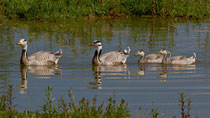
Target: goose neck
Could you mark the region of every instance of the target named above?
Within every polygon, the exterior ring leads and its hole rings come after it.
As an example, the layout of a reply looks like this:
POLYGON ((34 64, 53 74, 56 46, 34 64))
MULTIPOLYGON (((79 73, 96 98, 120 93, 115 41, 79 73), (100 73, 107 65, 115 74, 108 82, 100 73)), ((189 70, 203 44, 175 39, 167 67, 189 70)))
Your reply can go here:
POLYGON ((93 64, 100 65, 101 64, 100 57, 102 50, 103 49, 99 49, 95 50, 95 51, 92 61, 93 64))
POLYGON ((168 54, 163 54, 163 58, 162 63, 167 63, 168 58, 169 58, 168 54))
POLYGON ((144 55, 143 54, 141 58, 142 60, 143 61, 145 62, 146 60, 146 56, 144 55))
POLYGON ((21 64, 26 65, 28 64, 27 53, 27 49, 22 49, 22 53, 20 61, 21 64))

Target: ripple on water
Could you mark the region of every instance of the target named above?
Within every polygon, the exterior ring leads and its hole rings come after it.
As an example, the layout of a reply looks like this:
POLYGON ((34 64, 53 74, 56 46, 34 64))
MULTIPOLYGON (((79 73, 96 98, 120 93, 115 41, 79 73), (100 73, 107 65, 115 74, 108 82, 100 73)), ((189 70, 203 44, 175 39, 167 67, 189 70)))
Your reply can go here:
POLYGON ((76 101, 82 97, 90 98, 97 94, 98 102, 106 101, 108 97, 116 95, 117 99, 123 98, 129 103, 129 107, 134 115, 138 112, 138 108, 147 109, 157 108, 159 112, 161 112, 163 117, 171 117, 174 115, 179 116, 180 109, 178 103, 179 93, 184 92, 185 96, 192 99, 192 117, 196 116, 197 111, 199 117, 209 117, 210 101, 210 79, 209 44, 208 25, 206 20, 201 20, 197 22, 189 21, 182 21, 171 19, 167 20, 171 22, 166 22, 162 19, 133 18, 120 19, 103 19, 95 21, 74 21, 66 23, 35 23, 16 21, 15 22, 9 21, 2 23, 0 31, 2 37, 0 37, 0 95, 7 93, 7 83, 13 84, 15 100, 21 110, 40 110, 40 104, 44 102, 44 89, 49 85, 53 87, 53 94, 58 100, 62 95, 67 101, 67 89, 72 88, 76 101), (47 66, 40 67, 35 66, 19 67, 19 61, 21 48, 15 44, 22 38, 28 39, 28 50, 29 54, 43 50, 55 52, 59 49, 63 49, 63 54, 58 66, 49 67, 47 66), (135 51, 143 49, 147 53, 154 53, 163 48, 165 48, 172 52, 172 55, 183 55, 190 56, 194 51, 197 55, 196 65, 172 65, 150 64, 137 64, 138 57, 134 56, 135 51), (103 44, 103 50, 102 54, 111 50, 121 50, 129 46, 131 47, 131 53, 126 65, 114 66, 91 66, 91 60, 94 53, 94 48, 87 47, 87 44, 91 43, 95 40, 100 40, 103 44))

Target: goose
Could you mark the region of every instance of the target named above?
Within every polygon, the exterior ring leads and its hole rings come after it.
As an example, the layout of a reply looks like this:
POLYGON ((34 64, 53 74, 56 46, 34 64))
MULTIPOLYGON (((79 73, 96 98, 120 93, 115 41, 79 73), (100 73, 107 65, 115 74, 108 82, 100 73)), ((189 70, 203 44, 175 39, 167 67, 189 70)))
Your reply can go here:
POLYGON ((102 55, 101 56, 102 50, 102 43, 100 41, 96 40, 95 40, 93 44, 88 44, 88 46, 95 46, 96 48, 94 55, 92 59, 92 64, 95 65, 116 65, 125 64, 127 59, 129 56, 130 51, 130 47, 127 47, 125 50, 121 51, 111 51, 106 53, 102 55))
POLYGON ((41 51, 36 53, 34 53, 29 56, 27 56, 27 41, 25 39, 21 39, 17 44, 17 45, 21 45, 22 49, 22 54, 20 60, 20 64, 25 65, 55 65, 59 62, 58 61, 62 54, 62 50, 61 49, 59 50, 55 53, 49 52, 45 52, 41 51))
POLYGON ((162 63, 169 64, 189 64, 187 65, 195 64, 196 53, 193 53, 192 56, 187 58, 186 56, 175 56, 171 57, 171 53, 167 50, 165 49, 161 49, 158 53, 158 54, 162 54, 164 56, 162 62, 162 63))
POLYGON ((137 51, 135 54, 136 56, 139 55, 142 57, 138 60, 138 63, 161 63, 163 59, 163 55, 159 54, 148 54, 147 56, 143 50, 139 50, 141 51, 137 51))

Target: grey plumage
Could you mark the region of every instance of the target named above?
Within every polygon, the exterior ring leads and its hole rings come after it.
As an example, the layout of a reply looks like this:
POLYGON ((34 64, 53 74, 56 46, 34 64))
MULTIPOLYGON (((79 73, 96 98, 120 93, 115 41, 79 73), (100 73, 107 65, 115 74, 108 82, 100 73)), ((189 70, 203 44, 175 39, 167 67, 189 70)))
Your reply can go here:
POLYGON ((136 55, 140 55, 141 57, 138 61, 138 63, 161 63, 163 58, 163 55, 159 54, 150 54, 146 55, 146 53, 142 50, 139 51, 134 54, 136 55))
POLYGON ((162 63, 171 64, 195 64, 195 62, 196 54, 194 53, 193 52, 192 56, 187 58, 186 56, 175 56, 171 57, 171 53, 167 50, 163 49, 161 49, 158 53, 163 55, 164 57, 162 63))
POLYGON ((98 65, 117 65, 126 63, 127 58, 129 57, 130 49, 128 46, 125 50, 121 51, 114 51, 108 52, 104 54, 101 57, 102 47, 102 43, 99 41, 94 41, 94 43, 88 46, 93 46, 93 45, 97 48, 93 57, 92 62, 93 64, 98 65))
POLYGON ((22 47, 22 51, 21 60, 20 59, 21 64, 26 65, 55 65, 59 62, 58 61, 62 54, 62 50, 61 49, 55 53, 51 52, 45 52, 41 51, 36 53, 34 53, 27 57, 27 41, 25 39, 21 39, 18 44, 19 45, 23 46, 22 47))

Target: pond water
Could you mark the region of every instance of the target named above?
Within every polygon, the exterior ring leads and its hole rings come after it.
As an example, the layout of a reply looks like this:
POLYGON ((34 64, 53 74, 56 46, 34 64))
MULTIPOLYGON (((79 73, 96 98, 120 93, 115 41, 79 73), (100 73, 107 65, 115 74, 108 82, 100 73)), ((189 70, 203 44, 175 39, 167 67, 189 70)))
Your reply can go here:
POLYGON ((67 22, 52 23, 42 22, 43 23, 21 21, 5 20, 0 19, 0 95, 6 94, 8 84, 12 84, 14 90, 15 102, 18 106, 17 109, 21 111, 26 110, 40 110, 40 105, 44 103, 45 94, 43 89, 49 86, 53 87, 53 96, 58 100, 63 96, 66 101, 68 101, 67 91, 71 87, 77 103, 83 97, 91 99, 96 95, 98 103, 105 101, 111 96, 115 95, 118 101, 122 98, 129 102, 129 107, 134 117, 138 117, 139 107, 141 107, 140 113, 150 112, 151 108, 157 108, 161 117, 171 117, 174 115, 181 117, 180 113, 179 98, 179 93, 183 92, 187 98, 191 98, 192 102, 192 109, 191 114, 194 118, 197 112, 199 117, 208 117, 210 113, 210 55, 209 30, 210 26, 208 20, 196 20, 168 19, 131 17, 133 18, 107 19, 74 20, 67 22), (143 65, 137 63, 139 57, 134 55, 136 51, 142 49, 149 53, 155 53, 163 47, 171 51, 173 55, 183 55, 190 56, 194 51, 197 55, 197 60, 195 65, 183 66, 175 65, 147 64, 143 65), (55 52, 60 49, 64 51, 62 57, 59 61, 59 65, 55 67, 32 67, 20 67, 19 61, 21 54, 21 47, 16 45, 21 38, 25 38, 28 42, 28 54, 40 51, 50 51, 55 52), (131 52, 126 65, 116 66, 110 66, 92 67, 91 61, 95 48, 86 46, 94 41, 100 40, 103 44, 103 53, 113 50, 122 50, 128 46, 131 47, 131 52))

